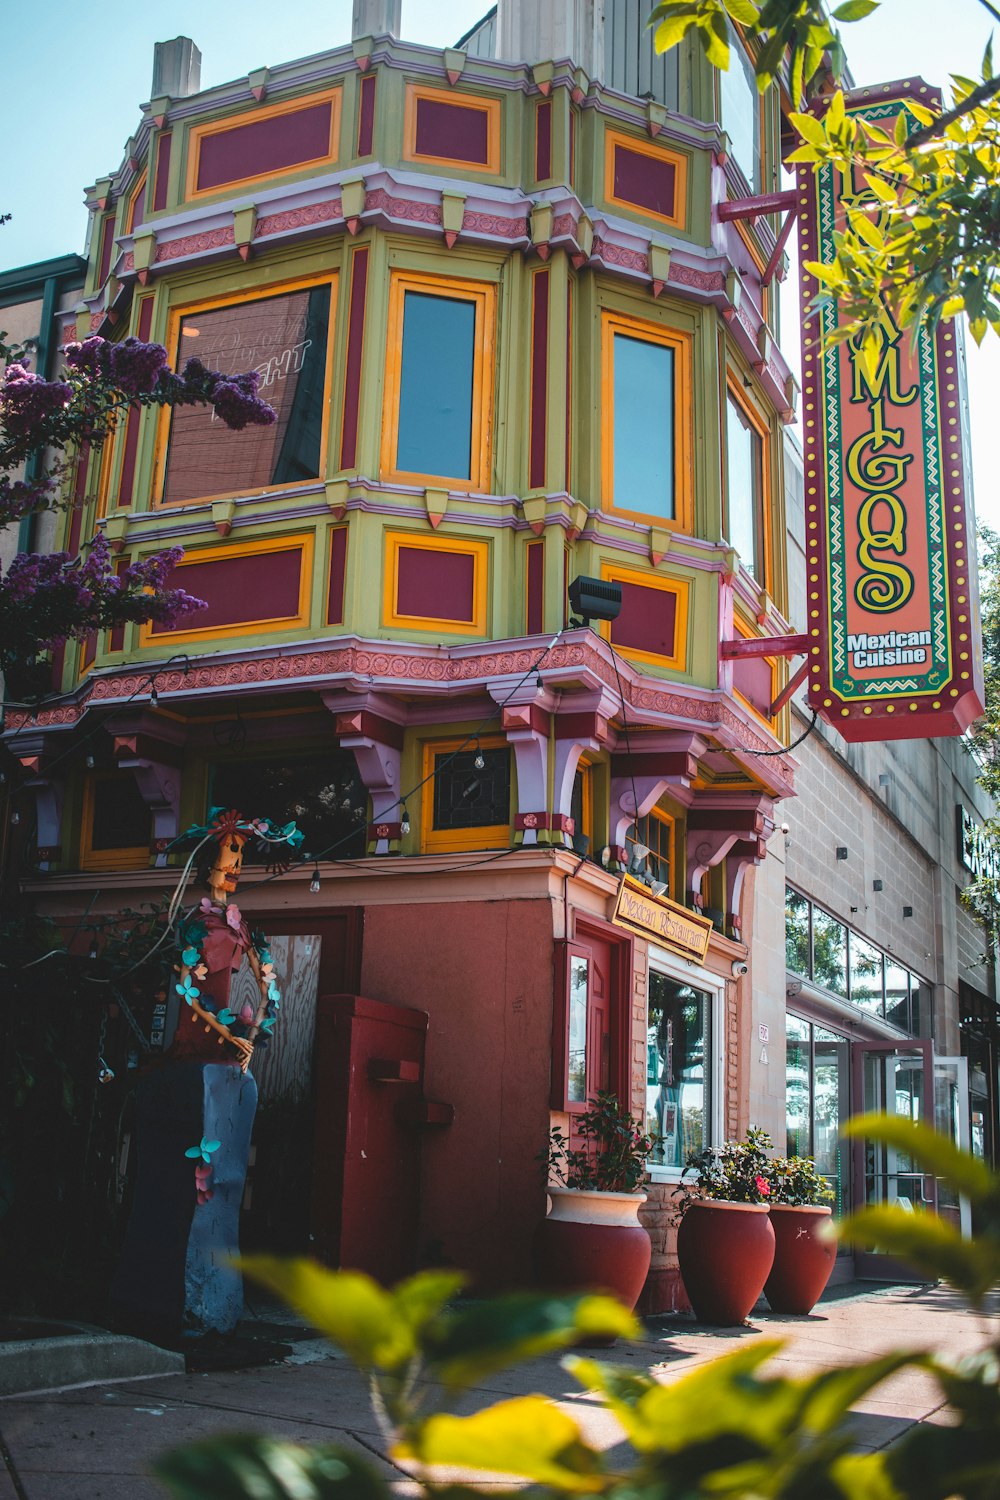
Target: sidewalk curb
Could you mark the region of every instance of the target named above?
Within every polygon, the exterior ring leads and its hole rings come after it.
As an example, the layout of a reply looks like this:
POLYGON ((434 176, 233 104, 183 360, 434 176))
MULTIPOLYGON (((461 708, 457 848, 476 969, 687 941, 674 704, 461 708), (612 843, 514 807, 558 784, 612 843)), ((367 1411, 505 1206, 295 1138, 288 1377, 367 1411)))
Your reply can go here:
POLYGON ((0 1398, 87 1384, 185 1372, 184 1355, 129 1336, 113 1334, 99 1328, 81 1324, 74 1331, 53 1336, 0 1342, 0 1398))

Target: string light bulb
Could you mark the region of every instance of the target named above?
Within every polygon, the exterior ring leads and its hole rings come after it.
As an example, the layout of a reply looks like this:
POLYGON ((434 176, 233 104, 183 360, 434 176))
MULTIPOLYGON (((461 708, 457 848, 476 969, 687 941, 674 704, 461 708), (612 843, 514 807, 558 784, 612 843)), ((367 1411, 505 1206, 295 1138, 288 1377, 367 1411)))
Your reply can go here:
POLYGON ((405 836, 410 833, 411 827, 407 809, 404 802, 402 808, 400 826, 401 834, 405 836))
POLYGON ((155 684, 151 686, 149 698, 149 703, 152 708, 156 708, 158 705, 158 693, 155 684))
POLYGON ((88 753, 85 758, 85 765, 87 769, 94 769, 96 762, 95 757, 92 753, 88 753))
POLYGON ((310 892, 313 894, 319 894, 321 887, 321 880, 318 863, 314 866, 314 870, 310 884, 310 892))
POLYGON ((474 765, 475 769, 480 771, 485 768, 485 760, 479 740, 477 737, 476 746, 476 750, 474 760, 474 765))
POLYGON ((21 822, 20 814, 16 809, 11 815, 10 821, 12 825, 17 825, 21 822))

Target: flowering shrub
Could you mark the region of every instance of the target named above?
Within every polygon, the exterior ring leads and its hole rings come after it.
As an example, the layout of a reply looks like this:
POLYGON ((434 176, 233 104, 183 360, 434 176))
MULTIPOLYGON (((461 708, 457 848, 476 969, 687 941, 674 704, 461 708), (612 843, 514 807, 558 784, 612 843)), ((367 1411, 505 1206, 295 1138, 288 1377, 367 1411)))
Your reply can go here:
POLYGON ((767 1153, 774 1146, 770 1136, 763 1128, 750 1126, 744 1141, 728 1141, 720 1147, 710 1147, 691 1157, 683 1170, 681 1183, 673 1194, 679 1200, 678 1211, 682 1216, 692 1201, 704 1198, 743 1203, 767 1203, 771 1195, 770 1169, 771 1163, 767 1153))
POLYGON ((768 1163, 767 1178, 770 1189, 770 1199, 772 1203, 796 1206, 821 1206, 831 1201, 835 1196, 825 1177, 819 1173, 812 1158, 795 1157, 777 1157, 768 1163))
POLYGON ((635 1191, 645 1176, 647 1160, 655 1143, 632 1115, 620 1109, 616 1094, 600 1091, 589 1109, 574 1120, 575 1132, 586 1143, 580 1148, 571 1147, 570 1140, 557 1128, 551 1129, 548 1149, 540 1154, 547 1178, 570 1189, 630 1193, 635 1191))
MULTIPOLYGON (((179 375, 168 368, 165 348, 130 337, 114 344, 96 335, 65 347, 63 378, 48 381, 29 369, 26 353, 0 342, 0 360, 8 361, 0 379, 0 527, 59 504, 74 465, 65 452, 101 448, 126 408, 210 404, 222 421, 233 429, 274 423, 276 412, 258 397, 259 373, 224 375, 191 359, 179 375), (27 464, 27 478, 12 477, 27 464)), ((182 590, 165 587, 170 573, 183 553, 176 547, 135 562, 116 573, 107 540, 99 533, 77 558, 67 553, 19 554, 0 579, 0 666, 7 675, 28 682, 36 655, 65 640, 132 621, 172 624, 178 617, 205 605, 182 590)))

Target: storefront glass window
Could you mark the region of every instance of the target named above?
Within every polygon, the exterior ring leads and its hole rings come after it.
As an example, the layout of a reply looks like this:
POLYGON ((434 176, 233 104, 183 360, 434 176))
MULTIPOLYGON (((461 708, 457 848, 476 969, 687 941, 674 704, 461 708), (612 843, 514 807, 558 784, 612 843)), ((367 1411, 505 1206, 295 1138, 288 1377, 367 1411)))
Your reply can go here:
POLYGON ((887 955, 885 965, 885 1018, 904 1031, 909 1031, 909 973, 887 955))
POLYGON ((787 1139, 786 1154, 803 1156, 811 1154, 810 1024, 789 1014, 786 1025, 787 1081, 786 1089, 787 1139))
POLYGON ((808 976, 810 970, 809 914, 810 906, 808 899, 786 886, 786 966, 792 972, 808 976))
POLYGON ((842 1122, 846 1119, 849 1058, 849 1046, 846 1037, 814 1027, 814 1070, 813 1079, 814 1101, 813 1154, 818 1172, 826 1176, 836 1196, 833 1206, 836 1215, 844 1210, 847 1185, 847 1163, 842 1157, 842 1147, 839 1133, 842 1122))
POLYGON ((921 979, 915 974, 910 974, 910 1010, 909 1029, 911 1034, 915 1036, 922 1036, 923 1002, 927 993, 926 987, 921 979))
POLYGON ((816 906, 813 910, 813 976, 818 983, 839 996, 847 998, 847 934, 845 926, 816 906))
POLYGON ((880 950, 852 932, 850 936, 850 997, 853 1004, 870 1014, 882 1017, 884 1010, 883 979, 883 954, 880 950))
POLYGON ((691 1154, 701 1150, 708 1144, 711 1097, 711 996, 656 971, 649 972, 646 1128, 657 1140, 650 1164, 681 1169, 691 1154))
POLYGON ((576 955, 571 958, 569 990, 569 1046, 567 1099, 571 1102, 586 1102, 587 1059, 586 1054, 589 962, 584 956, 576 955))

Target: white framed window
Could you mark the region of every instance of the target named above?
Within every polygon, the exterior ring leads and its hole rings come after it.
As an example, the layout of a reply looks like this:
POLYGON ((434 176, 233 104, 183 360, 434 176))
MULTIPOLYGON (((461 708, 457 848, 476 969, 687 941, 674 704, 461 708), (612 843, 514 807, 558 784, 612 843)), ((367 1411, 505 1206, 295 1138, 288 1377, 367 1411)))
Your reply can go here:
POLYGON ((678 1181, 689 1156, 721 1140, 724 1024, 724 983, 718 976, 651 946, 647 987, 646 1086, 645 1128, 657 1141, 648 1166, 653 1181, 678 1181))

